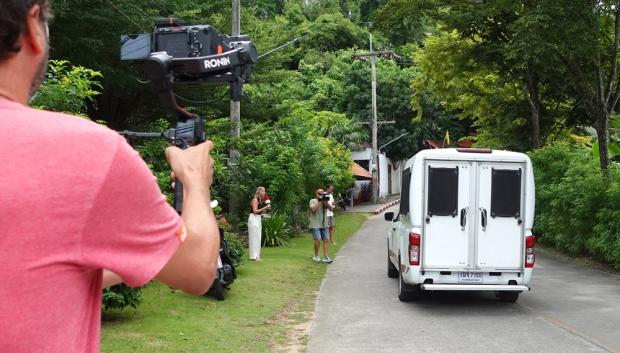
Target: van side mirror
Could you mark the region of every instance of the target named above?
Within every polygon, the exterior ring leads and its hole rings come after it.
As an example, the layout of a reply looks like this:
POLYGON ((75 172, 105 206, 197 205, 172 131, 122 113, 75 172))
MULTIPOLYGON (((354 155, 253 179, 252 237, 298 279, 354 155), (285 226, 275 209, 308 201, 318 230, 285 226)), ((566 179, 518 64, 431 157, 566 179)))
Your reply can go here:
POLYGON ((394 212, 386 212, 384 215, 385 222, 386 221, 393 221, 394 217, 394 212))

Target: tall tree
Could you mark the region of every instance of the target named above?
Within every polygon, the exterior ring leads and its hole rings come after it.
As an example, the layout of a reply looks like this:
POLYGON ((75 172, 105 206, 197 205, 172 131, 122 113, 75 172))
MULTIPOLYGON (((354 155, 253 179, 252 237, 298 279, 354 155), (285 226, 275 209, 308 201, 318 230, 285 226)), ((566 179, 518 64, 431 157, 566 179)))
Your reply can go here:
POLYGON ((615 110, 620 94, 620 81, 618 73, 618 50, 620 30, 620 0, 593 0, 587 1, 553 0, 535 1, 531 0, 484 2, 469 0, 442 1, 446 10, 443 19, 449 28, 457 29, 462 36, 478 40, 486 58, 497 64, 500 72, 510 75, 521 82, 529 108, 534 147, 539 146, 541 141, 535 136, 541 125, 536 123, 549 118, 549 107, 567 104, 573 105, 573 111, 582 111, 596 131, 601 150, 600 165, 605 174, 609 166, 608 139, 609 117, 615 110))
POLYGON ((540 148, 547 132, 543 129, 551 127, 556 117, 564 112, 559 112, 557 107, 563 107, 568 98, 562 93, 566 92, 562 78, 565 72, 551 53, 539 49, 541 41, 546 33, 546 24, 541 12, 544 8, 539 1, 527 0, 482 2, 470 0, 458 0, 454 1, 441 1, 445 9, 437 14, 447 28, 457 30, 461 37, 472 40, 473 46, 471 56, 478 63, 496 71, 507 80, 515 82, 523 89, 523 106, 527 112, 526 116, 529 123, 530 144, 534 148, 540 148))
POLYGON ((595 0, 574 2, 567 0, 548 0, 544 2, 545 15, 551 25, 549 29, 550 36, 544 44, 546 49, 556 55, 569 73, 566 78, 576 89, 578 99, 576 103, 584 108, 591 119, 598 138, 600 167, 608 178, 610 161, 608 146, 609 142, 609 120, 616 108, 620 95, 620 76, 618 70, 618 52, 620 40, 620 0, 595 0))

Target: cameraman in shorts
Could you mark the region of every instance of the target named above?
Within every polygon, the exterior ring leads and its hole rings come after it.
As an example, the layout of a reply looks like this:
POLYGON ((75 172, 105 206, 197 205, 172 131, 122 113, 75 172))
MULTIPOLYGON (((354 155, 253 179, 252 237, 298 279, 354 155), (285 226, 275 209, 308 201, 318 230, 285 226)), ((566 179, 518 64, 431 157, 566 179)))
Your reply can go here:
POLYGON ((322 261, 326 263, 330 263, 333 261, 329 256, 329 228, 328 219, 326 214, 327 210, 333 210, 333 207, 329 204, 330 199, 323 189, 317 189, 315 193, 315 197, 309 201, 309 227, 314 240, 314 255, 313 260, 320 263, 321 259, 318 255, 321 241, 323 242, 323 250, 324 256, 322 261))

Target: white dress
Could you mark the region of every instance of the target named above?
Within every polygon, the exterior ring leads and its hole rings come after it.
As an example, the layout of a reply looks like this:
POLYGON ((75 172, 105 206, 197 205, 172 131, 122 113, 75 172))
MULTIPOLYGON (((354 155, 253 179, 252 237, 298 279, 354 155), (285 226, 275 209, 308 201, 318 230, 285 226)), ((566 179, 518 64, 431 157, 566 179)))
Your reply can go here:
POLYGON ((261 223, 262 219, 261 215, 250 213, 248 220, 248 228, 249 258, 254 261, 256 258, 260 258, 261 241, 262 225, 261 223))

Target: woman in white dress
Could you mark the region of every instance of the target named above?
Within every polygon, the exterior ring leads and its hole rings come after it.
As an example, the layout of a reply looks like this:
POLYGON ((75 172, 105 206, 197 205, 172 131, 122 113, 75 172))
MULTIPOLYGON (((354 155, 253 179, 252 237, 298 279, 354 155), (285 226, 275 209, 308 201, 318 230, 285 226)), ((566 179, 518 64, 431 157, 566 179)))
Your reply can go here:
POLYGON ((248 220, 248 231, 249 235, 248 239, 249 247, 249 259, 255 261, 260 261, 261 238, 262 228, 262 214, 271 208, 270 204, 265 203, 265 188, 259 185, 251 201, 251 211, 248 220))

